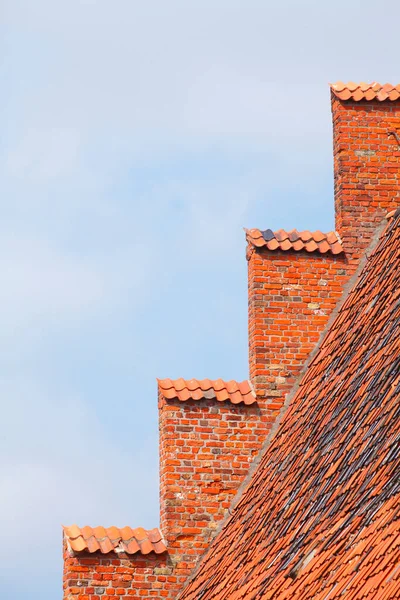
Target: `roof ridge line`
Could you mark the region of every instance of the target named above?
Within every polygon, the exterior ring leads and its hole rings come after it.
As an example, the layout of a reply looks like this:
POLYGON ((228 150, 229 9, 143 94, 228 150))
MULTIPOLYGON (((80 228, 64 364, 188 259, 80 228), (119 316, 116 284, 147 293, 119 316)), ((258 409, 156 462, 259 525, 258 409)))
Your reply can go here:
POLYGON ((195 578, 201 566, 205 561, 207 556, 213 551, 213 544, 215 539, 233 514, 242 497, 243 493, 250 483, 255 472, 270 444, 279 426, 300 386, 301 382, 309 367, 313 361, 338 314, 348 297, 367 262, 370 255, 374 250, 383 236, 392 224, 393 220, 387 221, 386 216, 376 228, 371 240, 363 255, 355 272, 350 278, 344 287, 342 294, 331 314, 325 327, 315 347, 310 353, 292 387, 286 396, 284 404, 270 431, 260 449, 250 464, 248 472, 238 489, 224 517, 219 523, 205 553, 201 557, 198 563, 188 578, 177 596, 177 600, 179 599, 184 591, 195 578))

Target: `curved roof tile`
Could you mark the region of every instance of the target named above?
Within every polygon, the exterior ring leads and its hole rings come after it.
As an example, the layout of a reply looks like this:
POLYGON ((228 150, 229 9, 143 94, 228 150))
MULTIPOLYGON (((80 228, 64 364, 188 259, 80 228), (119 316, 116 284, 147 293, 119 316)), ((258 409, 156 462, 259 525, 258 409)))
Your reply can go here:
POLYGON ((159 529, 146 530, 142 528, 133 529, 129 527, 125 527, 121 529, 113 526, 108 528, 101 527, 96 527, 92 528, 88 526, 80 528, 75 524, 69 527, 63 526, 64 535, 71 549, 75 552, 87 552, 91 553, 99 551, 104 554, 114 552, 118 553, 135 554, 135 553, 148 554, 154 552, 159 555, 167 550, 166 546, 161 533, 159 529))
POLYGON ((242 402, 247 405, 253 404, 256 400, 256 395, 250 381, 244 381, 240 383, 232 380, 227 382, 220 379, 216 380, 208 380, 210 379, 198 380, 195 379, 185 380, 181 378, 176 380, 166 379, 157 379, 159 388, 165 399, 177 399, 181 401, 207 399, 215 399, 220 402, 229 400, 234 404, 238 404, 242 402))
POLYGON ((391 84, 387 83, 383 85, 377 82, 367 83, 364 82, 360 83, 349 82, 349 83, 338 82, 330 86, 332 91, 335 96, 342 100, 367 101, 374 100, 383 101, 387 100, 394 101, 400 99, 400 85, 394 86, 391 84))
POLYGON ((246 234, 246 240, 256 248, 266 247, 270 251, 279 250, 287 251, 288 250, 313 252, 338 254, 343 252, 343 248, 339 237, 336 232, 323 233, 319 231, 312 232, 308 231, 302 231, 300 232, 295 229, 288 231, 281 229, 275 232, 269 229, 263 231, 258 229, 245 230, 246 234))

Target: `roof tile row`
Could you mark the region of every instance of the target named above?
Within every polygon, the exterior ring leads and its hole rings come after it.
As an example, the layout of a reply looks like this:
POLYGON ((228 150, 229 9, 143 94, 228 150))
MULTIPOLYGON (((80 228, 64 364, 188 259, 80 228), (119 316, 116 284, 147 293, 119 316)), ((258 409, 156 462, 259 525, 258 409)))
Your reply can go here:
POLYGON ((146 530, 142 528, 133 529, 129 527, 125 527, 121 529, 114 527, 105 528, 101 527, 90 528, 88 525, 80 529, 76 524, 69 527, 63 527, 64 535, 71 549, 76 553, 83 552, 99 552, 106 554, 111 552, 133 554, 140 552, 142 554, 148 554, 151 552, 158 554, 165 552, 166 548, 162 535, 159 529, 146 530))
POLYGON ((247 380, 239 383, 233 380, 226 382, 220 379, 216 380, 208 380, 210 379, 198 380, 195 379, 185 380, 181 378, 176 380, 166 379, 158 379, 159 390, 166 399, 177 399, 181 401, 208 399, 215 399, 220 402, 229 401, 234 404, 238 404, 242 402, 247 405, 253 404, 256 400, 256 395, 250 381, 247 380))
POLYGON ((258 248, 265 247, 272 251, 277 250, 287 251, 288 250, 313 252, 338 254, 344 251, 338 235, 336 232, 323 233, 319 231, 312 232, 308 231, 302 231, 300 232, 295 229, 288 231, 281 229, 275 232, 270 229, 264 231, 257 229, 246 230, 246 238, 249 243, 258 248))
POLYGON ((346 84, 341 82, 331 84, 331 89, 334 95, 343 100, 351 100, 357 101, 368 100, 366 101, 374 100, 383 101, 387 100, 394 101, 400 99, 400 85, 394 86, 388 83, 382 85, 376 82, 370 83, 356 83, 350 82, 346 84))

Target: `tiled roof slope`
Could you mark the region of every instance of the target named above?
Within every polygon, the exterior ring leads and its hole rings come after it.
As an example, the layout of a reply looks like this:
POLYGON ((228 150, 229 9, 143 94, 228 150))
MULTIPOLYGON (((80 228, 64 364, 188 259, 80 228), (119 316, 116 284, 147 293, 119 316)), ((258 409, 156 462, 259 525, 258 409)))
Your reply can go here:
POLYGON ((270 250, 292 250, 297 251, 304 250, 308 252, 313 252, 338 254, 343 252, 343 248, 336 232, 323 233, 319 231, 312 232, 308 231, 299 232, 295 229, 288 231, 281 229, 275 232, 269 229, 263 231, 258 229, 245 230, 246 240, 257 248, 266 247, 270 250))
POLYGON ((92 528, 87 526, 82 528, 75 525, 68 527, 63 527, 64 535, 69 545, 74 552, 87 552, 92 553, 97 551, 105 554, 113 552, 119 553, 134 554, 138 553, 145 554, 152 552, 160 554, 166 551, 166 547, 163 540, 161 532, 157 529, 153 529, 148 531, 141 528, 134 529, 127 527, 120 529, 116 527, 108 527, 110 528, 98 527, 92 528))
POLYGON ((356 83, 350 82, 346 84, 341 82, 331 84, 331 89, 334 95, 343 100, 347 100, 351 99, 357 101, 368 100, 366 101, 374 100, 383 101, 387 100, 394 101, 400 99, 400 85, 394 86, 388 83, 382 85, 376 82, 370 83, 356 83))
POLYGON ((396 215, 389 224, 377 248, 367 263, 310 365, 275 435, 227 522, 219 533, 194 578, 180 596, 186 600, 238 600, 242 599, 285 600, 355 600, 363 599, 385 600, 400 598, 400 248, 400 215, 396 215))
POLYGON ((215 399, 220 402, 228 400, 234 404, 238 404, 242 402, 247 405, 253 404, 256 400, 256 396, 250 381, 244 381, 240 383, 233 381, 225 382, 220 379, 216 380, 208 380, 210 379, 198 380, 194 379, 188 380, 180 379, 176 380, 164 379, 159 379, 158 383, 160 391, 166 399, 177 399, 181 401, 207 399, 215 399))

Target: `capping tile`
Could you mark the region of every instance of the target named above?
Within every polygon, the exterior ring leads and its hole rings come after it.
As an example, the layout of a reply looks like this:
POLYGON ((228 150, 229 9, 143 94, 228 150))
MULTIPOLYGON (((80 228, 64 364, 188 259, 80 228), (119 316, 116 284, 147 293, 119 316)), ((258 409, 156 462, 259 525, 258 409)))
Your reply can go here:
POLYGON ((375 100, 382 102, 387 100, 392 101, 397 101, 400 97, 399 85, 395 86, 391 84, 387 83, 383 85, 377 82, 367 83, 356 83, 350 82, 346 84, 342 82, 338 82, 330 85, 333 94, 340 99, 346 101, 351 99, 357 102, 364 100, 368 101, 375 100))
POLYGON ((166 400, 178 399, 183 402, 190 400, 197 400, 214 398, 219 402, 229 401, 235 404, 243 403, 247 405, 250 405, 256 402, 256 395, 250 381, 237 382, 233 380, 226 382, 221 379, 215 380, 206 379, 202 380, 191 379, 187 380, 180 378, 174 381, 168 378, 166 379, 158 379, 159 390, 166 400))
POLYGON ((246 236, 246 240, 256 248, 260 248, 264 247, 271 251, 280 250, 286 251, 293 250, 297 252, 303 250, 309 252, 313 252, 338 254, 344 251, 337 233, 332 231, 327 233, 323 233, 318 230, 314 232, 306 231, 298 231, 295 229, 288 231, 281 229, 275 232, 269 229, 264 231, 257 229, 245 229, 246 236))
POLYGON ((86 552, 93 553, 99 551, 103 554, 108 554, 112 552, 131 554, 139 552, 146 554, 153 552, 160 554, 167 550, 166 546, 161 533, 159 529, 146 530, 142 528, 133 529, 129 527, 125 527, 121 529, 113 526, 106 529, 103 527, 97 527, 93 528, 86 526, 80 529, 76 524, 69 527, 63 527, 64 536, 73 551, 77 553, 86 552))

